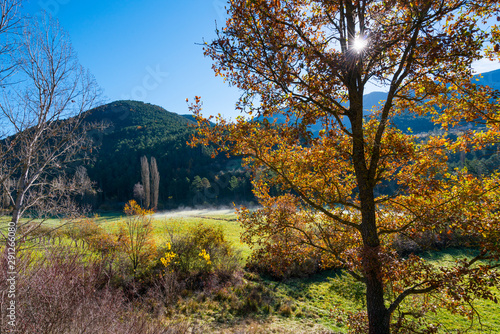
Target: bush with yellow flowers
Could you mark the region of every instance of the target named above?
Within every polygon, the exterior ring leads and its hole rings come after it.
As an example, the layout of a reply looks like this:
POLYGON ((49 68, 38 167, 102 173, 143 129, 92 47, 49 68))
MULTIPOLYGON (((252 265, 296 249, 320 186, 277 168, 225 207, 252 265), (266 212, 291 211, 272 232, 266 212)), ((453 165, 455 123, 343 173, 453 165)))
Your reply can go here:
POLYGON ((235 271, 241 268, 240 264, 241 260, 240 255, 225 238, 222 228, 218 227, 207 226, 200 224, 181 234, 171 234, 171 240, 165 244, 160 261, 166 273, 174 273, 181 279, 185 280, 191 277, 212 277, 216 276, 222 280, 230 279, 235 271))

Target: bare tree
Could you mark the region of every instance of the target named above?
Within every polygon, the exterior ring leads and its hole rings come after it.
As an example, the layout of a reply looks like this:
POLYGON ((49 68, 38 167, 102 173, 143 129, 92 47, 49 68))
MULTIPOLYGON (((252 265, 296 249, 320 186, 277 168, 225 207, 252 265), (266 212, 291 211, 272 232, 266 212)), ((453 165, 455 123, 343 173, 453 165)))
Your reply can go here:
POLYGON ((150 205, 151 193, 150 188, 151 190, 150 183, 150 175, 149 164, 146 156, 142 156, 144 157, 141 157, 141 175, 142 183, 144 190, 145 197, 144 200, 144 207, 149 209, 150 205))
MULTIPOLYGON (((18 35, 22 25, 21 25, 19 13, 20 0, 2 0, 0 3, 0 84, 0 92, 4 91, 5 87, 8 83, 8 79, 13 73, 16 67, 17 62, 13 56, 13 54, 19 44, 18 35)), ((9 127, 7 122, 0 117, 0 139, 5 139, 9 133, 9 127)), ((14 148, 11 146, 3 145, 0 148, 0 161, 3 161, 5 157, 14 148)), ((0 187, 4 180, 10 179, 10 175, 3 170, 1 170, 0 177, 0 187)), ((8 190, 2 188, 0 192, 4 192, 8 190)))
POLYGON ((92 185, 80 173, 76 173, 74 168, 84 156, 85 150, 92 145, 86 133, 88 126, 84 121, 84 112, 95 106, 99 93, 99 89, 93 77, 79 65, 76 55, 70 43, 69 38, 56 21, 44 14, 26 23, 18 47, 12 55, 18 63, 15 83, 7 86, 0 95, 0 119, 7 124, 12 135, 0 141, 0 154, 3 158, 0 163, 2 174, 1 185, 4 190, 8 187, 7 180, 13 180, 15 184, 12 191, 5 191, 13 208, 12 220, 18 228, 20 218, 28 212, 52 215, 75 212, 76 205, 73 199, 92 185))
POLYGON ((5 79, 9 77, 14 71, 16 63, 15 58, 11 57, 18 44, 17 36, 21 26, 19 12, 21 0, 2 0, 0 3, 0 58, 0 84, 5 84, 5 79))
POLYGON ((157 209, 159 196, 159 188, 160 176, 158 171, 156 159, 153 157, 151 157, 150 169, 151 175, 151 208, 155 210, 157 209))
POLYGON ((134 185, 133 192, 134 198, 140 202, 141 207, 143 206, 143 202, 145 198, 145 194, 143 185, 141 183, 137 183, 134 185))

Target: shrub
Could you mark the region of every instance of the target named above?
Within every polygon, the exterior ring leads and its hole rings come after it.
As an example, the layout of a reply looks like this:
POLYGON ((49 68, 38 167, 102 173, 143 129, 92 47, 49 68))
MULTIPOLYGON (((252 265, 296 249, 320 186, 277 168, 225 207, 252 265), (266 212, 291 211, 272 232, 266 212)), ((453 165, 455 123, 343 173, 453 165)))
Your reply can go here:
POLYGON ((34 221, 28 223, 20 225, 18 231, 18 236, 23 236, 21 242, 27 241, 44 242, 44 243, 55 238, 58 238, 60 244, 60 239, 63 234, 61 229, 55 229, 54 227, 48 226, 39 222, 32 222, 34 221))
POLYGON ((124 211, 127 216, 124 222, 120 222, 118 239, 120 242, 119 246, 123 252, 127 255, 130 260, 133 272, 135 273, 140 266, 147 266, 156 256, 156 244, 153 238, 152 211, 142 209, 133 199, 125 205, 124 211))
POLYGON ((101 254, 103 258, 110 254, 114 252, 118 249, 120 244, 116 235, 108 233, 102 229, 100 234, 90 236, 87 240, 87 242, 91 250, 95 251, 101 254))
POLYGON ((285 195, 273 207, 250 212, 246 209, 240 210, 238 219, 244 229, 240 240, 250 245, 253 250, 251 258, 247 267, 262 274, 266 274, 278 279, 285 279, 291 277, 306 277, 319 271, 329 269, 341 265, 332 254, 325 250, 330 248, 324 242, 328 239, 320 235, 315 227, 318 223, 315 218, 305 213, 300 213, 295 203, 285 195), (310 242, 304 242, 304 234, 311 238, 310 242), (321 245, 321 247, 315 247, 311 244, 321 245), (269 221, 274 223, 268 225, 269 221))
POLYGON ((254 250, 247 264, 248 270, 271 276, 276 279, 285 279, 295 277, 304 278, 312 275, 322 270, 331 269, 330 266, 323 266, 321 254, 297 245, 286 245, 290 248, 283 251, 283 247, 287 243, 282 241, 280 236, 275 236, 275 240, 262 248, 254 250))
POLYGON ((230 281, 236 272, 240 269, 240 256, 226 239, 222 228, 218 227, 206 226, 199 224, 183 234, 170 234, 170 241, 163 247, 161 261, 162 265, 167 273, 174 273, 187 284, 187 288, 193 289, 206 288, 210 289, 215 288, 218 284, 230 281))
POLYGON ((442 250, 450 248, 459 248, 466 247, 475 248, 479 246, 481 242, 481 235, 474 235, 465 233, 457 229, 454 230, 448 229, 443 231, 429 231, 413 233, 411 237, 406 235, 397 235, 392 244, 395 250, 402 256, 407 256, 411 254, 419 253, 426 250, 442 250))
POLYGON ((59 230, 59 235, 64 236, 70 239, 74 242, 76 246, 85 246, 86 243, 88 246, 93 238, 95 240, 100 238, 105 232, 97 223, 95 218, 84 218, 78 220, 74 222, 70 222, 63 225, 59 230))
POLYGON ((287 303, 285 303, 281 305, 278 312, 279 312, 279 314, 286 317, 290 317, 292 314, 292 310, 291 306, 287 303))
MULTIPOLYGON (((186 333, 190 325, 186 323, 166 325, 157 320, 151 319, 143 309, 135 307, 128 303, 120 290, 112 289, 107 283, 107 277, 103 269, 105 265, 102 259, 90 258, 82 253, 77 249, 66 247, 50 247, 36 252, 25 250, 18 252, 16 264, 18 273, 16 284, 16 316, 17 320, 16 329, 18 333, 44 333, 48 334, 65 333, 129 333, 133 334, 146 333, 186 333)), ((4 297, 8 288, 6 261, 0 261, 0 291, 4 297)), ((0 333, 8 333, 12 328, 3 320, 0 324, 0 333)), ((7 298, 0 304, 2 316, 6 314, 7 298)))

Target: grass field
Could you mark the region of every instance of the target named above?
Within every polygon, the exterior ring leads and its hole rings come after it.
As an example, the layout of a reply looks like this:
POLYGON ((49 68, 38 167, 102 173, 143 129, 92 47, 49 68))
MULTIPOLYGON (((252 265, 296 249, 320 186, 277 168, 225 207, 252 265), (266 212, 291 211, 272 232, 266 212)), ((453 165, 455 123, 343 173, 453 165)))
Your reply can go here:
MULTIPOLYGON (((279 283, 271 280, 263 280, 264 284, 274 291, 281 299, 293 301, 293 309, 290 316, 282 317, 280 321, 285 323, 289 322, 302 324, 306 329, 311 323, 319 323, 332 330, 343 333, 347 331, 345 325, 337 320, 338 316, 337 310, 353 311, 364 309, 360 302, 344 297, 332 289, 332 284, 329 278, 338 274, 338 272, 327 271, 306 279, 294 279, 279 283)), ((182 233, 186 231, 191 227, 201 223, 214 226, 219 226, 223 228, 227 237, 236 248, 240 249, 245 258, 251 254, 249 246, 240 242, 241 227, 238 223, 234 213, 226 211, 191 211, 156 216, 154 220, 155 232, 159 241, 163 238, 167 229, 182 233)), ((441 325, 441 333, 453 333, 468 329, 468 333, 500 333, 500 306, 492 302, 479 300, 475 304, 479 316, 472 321, 444 310, 439 311, 435 314, 429 314, 429 319, 436 324, 441 325)), ((454 249, 446 252, 425 254, 426 259, 438 265, 452 264, 455 258, 471 257, 474 251, 462 249, 454 249)), ((119 217, 110 217, 104 218, 105 224, 115 224, 119 221, 119 217)), ((270 321, 273 317, 269 316, 266 321, 270 321)))
MULTIPOLYGON (((186 295, 171 312, 170 317, 177 319, 184 319, 210 327, 213 333, 230 333, 237 329, 247 333, 321 333, 327 331, 331 333, 346 333, 348 329, 345 324, 346 313, 364 309, 363 301, 358 296, 346 293, 346 289, 352 292, 354 283, 337 271, 327 271, 305 279, 295 279, 279 282, 250 275, 247 279, 251 285, 263 287, 262 295, 271 296, 274 301, 270 309, 258 313, 249 318, 244 318, 232 315, 224 311, 236 294, 227 297, 227 302, 200 299, 199 296, 186 295)), ((194 226, 201 224, 220 227, 225 231, 225 236, 242 254, 245 259, 251 254, 249 246, 240 242, 241 227, 238 222, 235 214, 227 210, 222 211, 200 211, 178 212, 155 214, 153 221, 155 239, 159 245, 168 240, 169 233, 184 233, 194 226)), ((427 315, 430 321, 441 326, 438 333, 458 333, 467 329, 469 333, 500 333, 500 305, 487 301, 477 301, 474 306, 479 314, 471 321, 443 310, 427 315)), ((439 265, 451 264, 455 258, 471 257, 474 251, 462 249, 454 249, 444 252, 433 252, 423 255, 427 260, 439 265)), ((108 213, 97 216, 96 221, 109 232, 117 231, 119 224, 124 218, 120 213, 108 213)), ((57 220, 49 220, 48 225, 55 226, 61 223, 57 220)), ((3 228, 8 220, 3 217, 3 228)))

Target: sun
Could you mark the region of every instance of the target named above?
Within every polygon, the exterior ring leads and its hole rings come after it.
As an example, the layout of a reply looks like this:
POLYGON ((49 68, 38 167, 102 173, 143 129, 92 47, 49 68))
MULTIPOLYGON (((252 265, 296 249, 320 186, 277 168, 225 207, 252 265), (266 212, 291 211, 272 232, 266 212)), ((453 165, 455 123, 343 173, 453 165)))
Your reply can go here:
POLYGON ((357 37, 356 37, 353 43, 353 47, 356 52, 359 53, 364 49, 366 48, 367 44, 367 40, 359 36, 357 37))

